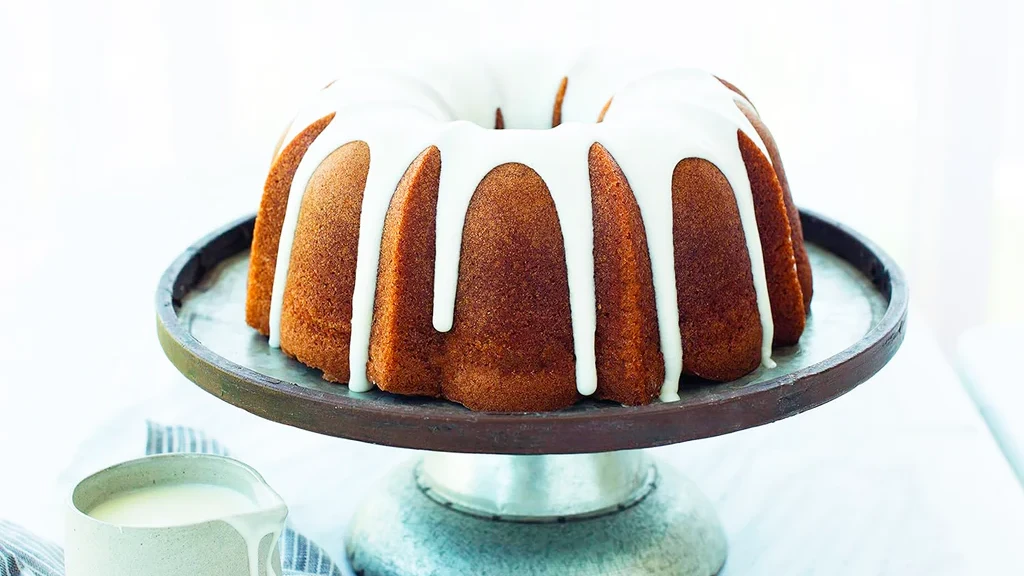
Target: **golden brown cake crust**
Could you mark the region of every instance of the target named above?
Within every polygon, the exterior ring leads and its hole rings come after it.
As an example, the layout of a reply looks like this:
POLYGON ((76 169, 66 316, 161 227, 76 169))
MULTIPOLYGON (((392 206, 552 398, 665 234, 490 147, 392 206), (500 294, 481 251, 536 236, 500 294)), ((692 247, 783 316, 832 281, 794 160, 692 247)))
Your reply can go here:
MULTIPOLYGON (((791 230, 791 237, 798 278, 800 282, 805 311, 809 311, 813 293, 813 279, 808 256, 805 247, 799 211, 792 198, 784 167, 778 147, 772 135, 752 105, 739 101, 737 105, 751 123, 764 144, 772 163, 773 168, 782 190, 784 202, 791 230)), ((742 95, 735 87, 723 81, 728 86, 738 93, 742 95)))
POLYGON ((589 162, 594 224, 594 256, 597 320, 595 340, 597 365, 597 397, 629 405, 648 404, 657 395, 664 380, 664 361, 661 352, 649 252, 639 207, 624 175, 616 162, 604 147, 596 143, 590 148, 589 162))
POLYGON ((278 248, 291 185, 298 166, 307 149, 334 117, 332 113, 313 123, 297 135, 275 159, 267 178, 260 206, 257 214, 251 251, 246 303, 246 322, 264 335, 269 335, 270 304, 276 267, 278 248))
POLYGON ((556 95, 553 112, 551 127, 558 127, 561 123, 562 111, 562 107, 567 87, 568 80, 567 77, 563 77, 556 95))
POLYGON ((605 104, 601 110, 596 121, 597 123, 601 123, 604 119, 607 112, 612 104, 613 98, 609 98, 609 99, 605 104))
POLYGON ((475 410, 511 412, 560 409, 573 404, 578 398, 575 381, 574 358, 567 277, 562 233, 553 201, 541 176, 524 164, 510 163, 495 167, 479 184, 468 207, 463 236, 453 330, 447 336, 442 388, 444 396, 475 410))
POLYGON ((300 207, 287 278, 283 293, 281 323, 281 349, 306 364, 322 369, 325 379, 340 382, 349 381, 349 342, 351 334, 352 306, 361 205, 370 159, 370 149, 364 141, 347 143, 330 154, 314 172, 307 187, 300 207))
POLYGON ((774 327, 773 341, 774 345, 789 345, 798 342, 805 326, 805 309, 791 239, 791 230, 783 198, 783 193, 772 165, 753 141, 741 131, 737 131, 739 148, 746 167, 749 179, 761 246, 774 327))
POLYGON ((673 229, 677 294, 683 345, 683 372, 718 381, 731 380, 747 374, 759 365, 762 333, 747 248, 733 191, 725 177, 717 167, 704 159, 688 158, 676 164, 672 179, 673 229))
MULTIPOLYGON (((479 183, 467 211, 463 233, 454 324, 450 333, 434 331, 432 320, 437 203, 442 157, 436 146, 425 149, 406 170, 393 196, 384 222, 366 375, 383 390, 403 394, 446 397, 475 410, 510 412, 561 409, 578 401, 564 246, 558 215, 546 184, 531 167, 513 162, 496 167, 479 183)), ((762 332, 747 247, 733 191, 719 169, 705 159, 689 158, 676 164, 672 179, 673 237, 684 373, 722 382, 745 375, 760 365, 762 332)), ((361 207, 371 153, 365 142, 352 142, 333 152, 315 171, 303 196, 284 293, 280 335, 282 351, 323 372, 325 380, 348 381, 353 293, 361 207)), ((649 403, 658 394, 664 375, 649 251, 639 208, 623 172, 609 152, 597 142, 589 149, 589 172, 592 194, 597 320, 595 342, 598 382, 595 397, 632 405, 649 403)), ((810 271, 799 222, 775 143, 751 104, 736 101, 766 145, 768 157, 740 130, 737 142, 749 176, 763 254, 777 345, 794 344, 803 332, 811 288, 810 271)), ((254 235, 246 309, 248 323, 267 335, 277 253, 291 184, 303 154, 333 118, 332 113, 306 128, 276 156, 265 186, 254 235)), ((551 126, 559 125, 568 80, 563 78, 554 103, 551 126)), ((505 127, 501 109, 495 109, 495 129, 505 127)), ((611 103, 610 99, 597 117, 601 122, 611 103)))
POLYGON ((401 394, 441 396, 441 366, 444 335, 433 329, 432 318, 436 228, 436 214, 441 158, 438 148, 431 146, 411 164, 399 184, 386 215, 382 239, 368 366, 368 378, 383 390, 401 394))
MULTIPOLYGON (((736 86, 730 82, 716 76, 715 78, 721 83, 734 92, 740 96, 748 102, 751 102, 749 98, 736 86)), ((755 113, 756 116, 756 110, 755 113)))

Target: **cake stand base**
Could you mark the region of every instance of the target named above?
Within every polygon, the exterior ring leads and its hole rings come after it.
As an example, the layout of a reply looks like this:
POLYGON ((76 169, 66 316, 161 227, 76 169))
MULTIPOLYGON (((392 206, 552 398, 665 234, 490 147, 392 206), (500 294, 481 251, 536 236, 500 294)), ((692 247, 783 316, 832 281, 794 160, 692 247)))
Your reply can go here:
POLYGON ((347 540, 347 555, 355 573, 364 576, 483 575, 512 574, 551 575, 670 575, 709 576, 719 573, 726 559, 726 538, 712 506, 691 481, 635 452, 557 456, 517 456, 428 454, 424 459, 400 467, 369 497, 353 519, 347 540))

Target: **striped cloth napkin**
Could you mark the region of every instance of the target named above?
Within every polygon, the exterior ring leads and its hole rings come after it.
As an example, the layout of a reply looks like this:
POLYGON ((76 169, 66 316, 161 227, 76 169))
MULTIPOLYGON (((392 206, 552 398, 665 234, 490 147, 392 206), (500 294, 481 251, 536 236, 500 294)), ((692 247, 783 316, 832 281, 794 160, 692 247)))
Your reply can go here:
MULTIPOLYGON (((59 546, 41 539, 15 524, 0 520, 0 576, 64 576, 63 551, 59 546)), ((279 541, 284 576, 342 576, 341 570, 317 545, 287 526, 279 541)), ((228 452, 217 440, 209 438, 202 432, 191 428, 179 426, 166 426, 151 422, 147 422, 146 454, 180 453, 207 453, 227 456, 228 452)))

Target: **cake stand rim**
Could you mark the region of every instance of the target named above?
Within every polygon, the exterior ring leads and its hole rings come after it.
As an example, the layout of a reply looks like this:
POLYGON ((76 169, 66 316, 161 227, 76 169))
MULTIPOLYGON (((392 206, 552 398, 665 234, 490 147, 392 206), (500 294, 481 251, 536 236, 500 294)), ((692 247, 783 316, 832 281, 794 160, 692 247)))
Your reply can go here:
POLYGON ((864 274, 889 302, 885 312, 863 337, 846 348, 809 366, 697 403, 655 403, 643 406, 615 406, 596 412, 489 413, 468 411, 440 414, 421 404, 391 404, 385 409, 364 400, 325 393, 286 382, 228 360, 196 340, 176 312, 184 295, 182 277, 193 287, 217 264, 250 248, 254 215, 243 216, 207 234, 179 255, 163 274, 156 293, 157 331, 160 344, 171 363, 189 380, 222 400, 264 418, 322 434, 395 447, 454 452, 524 454, 582 453, 654 447, 730 433, 784 419, 832 401, 870 378, 892 358, 905 336, 909 295, 903 272, 886 252, 852 228, 812 211, 800 209, 805 239, 845 261, 864 274), (707 419, 703 425, 688 425, 683 433, 672 421, 700 411, 733 415, 733 420, 707 419), (737 404, 746 404, 747 410, 733 411, 737 404), (585 433, 602 430, 597 439, 585 433), (210 255, 228 249, 227 255, 210 255))

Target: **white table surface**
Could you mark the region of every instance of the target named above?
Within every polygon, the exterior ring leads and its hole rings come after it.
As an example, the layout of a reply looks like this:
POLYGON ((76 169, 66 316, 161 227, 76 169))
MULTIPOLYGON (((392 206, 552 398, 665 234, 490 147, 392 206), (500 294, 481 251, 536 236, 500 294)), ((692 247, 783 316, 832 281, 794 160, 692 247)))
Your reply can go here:
POLYGON ((965 388, 976 404, 1002 451, 1014 469, 1019 479, 1024 483, 1024 375, 1019 366, 1021 352, 1024 348, 1024 324, 990 324, 976 327, 966 332, 958 341, 956 360, 957 367, 965 388))
MULTIPOLYGON (((878 376, 831 404, 778 423, 722 437, 657 449, 652 452, 694 479, 716 505, 729 537, 730 548, 726 574, 1008 574, 1024 565, 1024 493, 978 413, 928 335, 912 328, 901 352, 878 376)), ((153 380, 165 382, 146 401, 126 409, 90 434, 61 434, 33 444, 33 451, 53 454, 46 462, 66 467, 56 482, 38 482, 45 477, 26 470, 15 494, 9 486, 0 492, 0 511, 18 510, 14 519, 52 537, 60 539, 59 495, 76 479, 104 465, 139 454, 144 444, 144 419, 199 426, 218 437, 240 458, 257 467, 290 504, 294 524, 341 559, 345 525, 367 490, 412 452, 329 438, 264 421, 218 401, 176 375, 167 363, 153 365, 153 380), (91 437, 71 452, 54 447, 74 444, 75 437, 91 437), (71 463, 57 461, 74 453, 71 463)))

